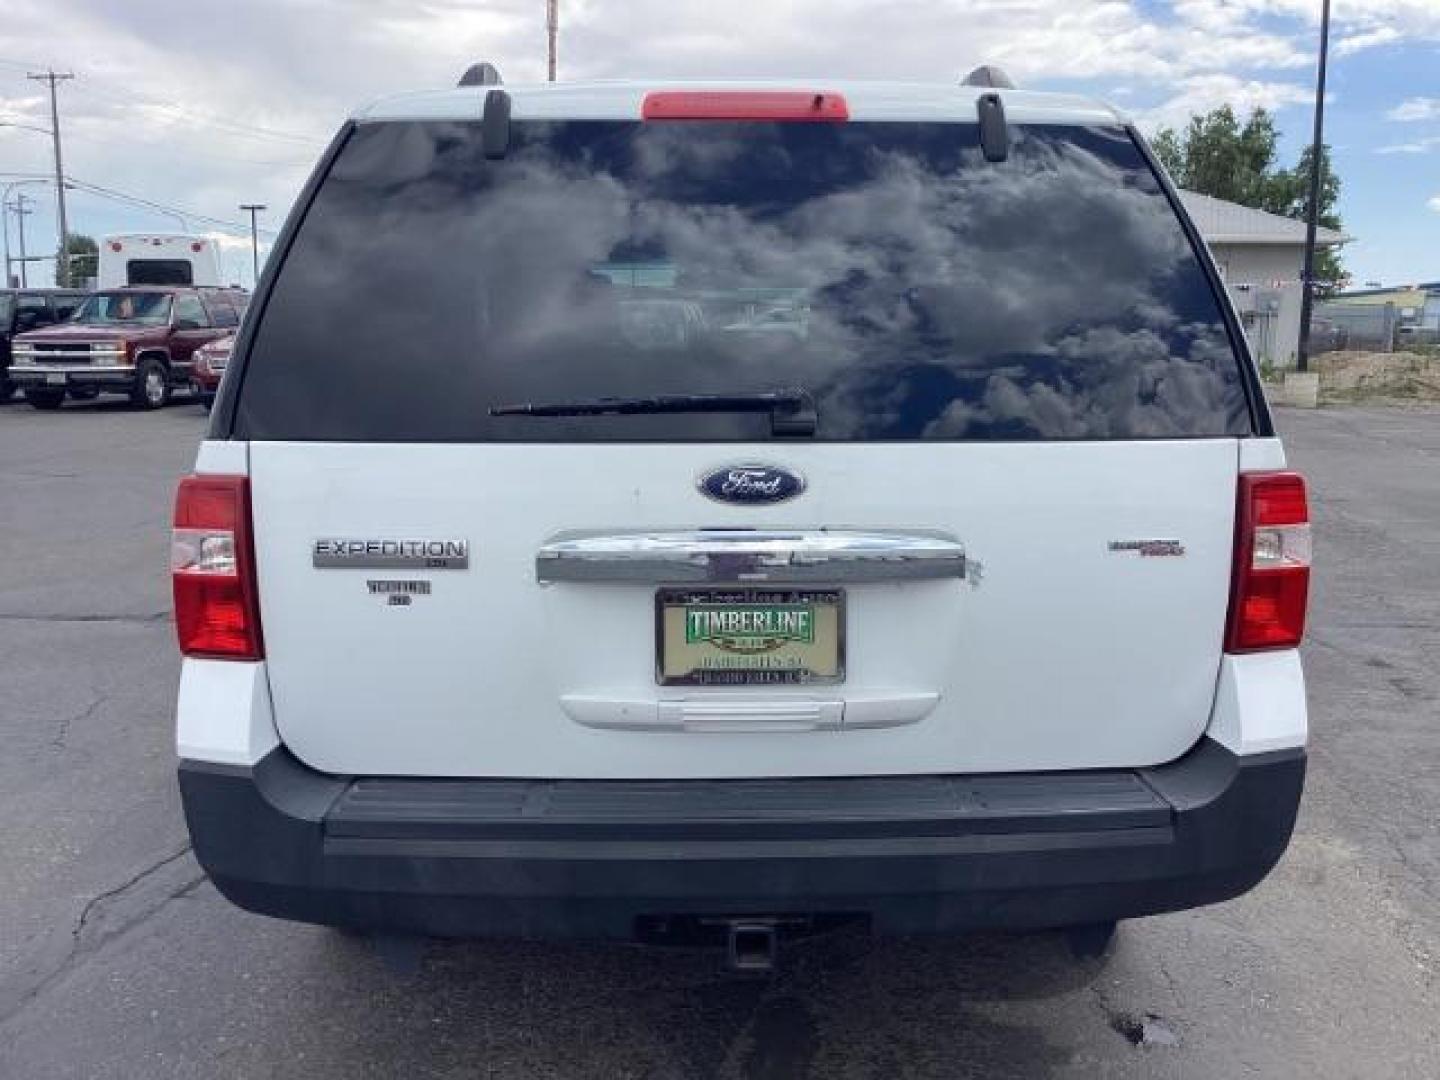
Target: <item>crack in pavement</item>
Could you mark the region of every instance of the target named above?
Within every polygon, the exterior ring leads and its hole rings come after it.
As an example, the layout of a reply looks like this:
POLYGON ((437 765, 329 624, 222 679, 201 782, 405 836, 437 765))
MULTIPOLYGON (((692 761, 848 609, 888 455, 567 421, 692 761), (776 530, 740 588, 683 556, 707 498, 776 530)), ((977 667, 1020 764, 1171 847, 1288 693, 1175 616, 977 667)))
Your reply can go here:
POLYGON ((179 850, 145 867, 121 884, 94 896, 84 906, 72 932, 72 939, 78 944, 92 912, 98 904, 130 889, 143 880, 187 854, 191 851, 191 844, 187 841, 179 850))
POLYGON ((7 1024, 18 1016, 79 961, 96 952, 106 944, 149 920, 170 902, 189 894, 206 880, 205 872, 197 870, 156 897, 146 898, 139 910, 129 917, 121 917, 111 929, 92 921, 109 901, 121 899, 132 891, 143 892, 141 885, 191 853, 191 844, 187 841, 183 846, 146 865, 119 884, 94 895, 85 903, 69 932, 58 928, 50 934, 32 958, 29 971, 12 982, 0 983, 0 1025, 7 1024))
POLYGON ((62 751, 66 749, 66 741, 70 729, 73 724, 86 721, 93 717, 97 710, 110 699, 107 695, 100 695, 77 715, 62 718, 58 723, 56 732, 50 741, 50 747, 62 751))

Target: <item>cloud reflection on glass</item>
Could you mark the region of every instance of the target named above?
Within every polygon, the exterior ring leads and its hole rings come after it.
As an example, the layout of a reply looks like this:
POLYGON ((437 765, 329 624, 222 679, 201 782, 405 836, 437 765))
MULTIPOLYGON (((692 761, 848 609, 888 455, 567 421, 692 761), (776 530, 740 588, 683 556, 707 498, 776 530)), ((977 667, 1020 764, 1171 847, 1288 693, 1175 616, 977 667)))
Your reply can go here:
POLYGON ((325 438, 327 429, 372 439, 765 439, 766 417, 746 414, 545 419, 487 416, 495 403, 805 386, 819 402, 820 440, 1113 438, 1246 433, 1250 423, 1239 370, 1213 293, 1164 194, 1125 131, 1015 125, 1009 161, 985 163, 971 123, 762 124, 576 122, 517 122, 505 161, 484 159, 478 124, 408 122, 362 125, 340 156, 286 261, 256 345, 246 397, 266 426, 251 436, 325 438), (323 390, 336 366, 391 385, 387 399, 348 400, 323 390))

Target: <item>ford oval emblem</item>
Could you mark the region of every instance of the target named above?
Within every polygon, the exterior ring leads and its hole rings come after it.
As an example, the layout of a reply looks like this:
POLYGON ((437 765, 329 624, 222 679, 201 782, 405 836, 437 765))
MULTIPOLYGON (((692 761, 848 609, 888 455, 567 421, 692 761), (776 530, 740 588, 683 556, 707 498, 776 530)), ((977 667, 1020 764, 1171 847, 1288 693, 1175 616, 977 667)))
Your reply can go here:
POLYGON ((703 494, 716 501, 750 505, 776 503, 795 497, 805 490, 805 480, 798 474, 785 468, 761 464, 724 465, 700 476, 698 487, 703 494))

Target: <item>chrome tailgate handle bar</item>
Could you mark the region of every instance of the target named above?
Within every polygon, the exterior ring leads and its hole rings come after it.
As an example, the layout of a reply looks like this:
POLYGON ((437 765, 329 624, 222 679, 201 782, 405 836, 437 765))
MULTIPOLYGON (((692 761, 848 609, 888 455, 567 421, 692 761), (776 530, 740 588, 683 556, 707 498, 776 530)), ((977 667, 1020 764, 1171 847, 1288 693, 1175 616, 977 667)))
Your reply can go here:
POLYGON ((966 577, 966 555, 960 541, 944 534, 879 530, 686 530, 660 531, 562 533, 545 543, 536 554, 536 575, 540 583, 573 582, 685 583, 693 582, 834 583, 912 581, 966 577))

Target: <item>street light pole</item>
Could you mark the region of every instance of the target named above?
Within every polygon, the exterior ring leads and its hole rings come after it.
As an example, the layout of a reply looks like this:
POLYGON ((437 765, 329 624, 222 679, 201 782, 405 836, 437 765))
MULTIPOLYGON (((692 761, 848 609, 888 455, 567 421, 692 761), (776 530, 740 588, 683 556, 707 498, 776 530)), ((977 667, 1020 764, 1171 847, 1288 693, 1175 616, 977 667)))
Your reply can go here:
POLYGON ((17 218, 21 288, 28 287, 27 256, 25 238, 24 217, 34 212, 27 209, 25 204, 28 200, 26 193, 22 192, 15 197, 14 212, 17 218))
POLYGON ((259 268, 258 255, 258 238, 257 213, 268 208, 265 204, 240 204, 239 209, 248 212, 250 216, 252 248, 253 285, 258 287, 259 268))
POLYGON ((48 82, 49 88, 52 124, 51 129, 54 159, 59 245, 57 255, 55 284, 62 287, 69 284, 68 233, 62 153, 57 98, 57 83, 75 78, 72 72, 59 73, 49 70, 42 74, 30 73, 27 77, 32 80, 48 82))
MULTIPOLYGON (((9 218, 12 209, 11 194, 16 188, 27 185, 48 183, 49 179, 39 178, 26 178, 7 182, 0 191, 0 227, 3 227, 3 240, 5 267, 3 283, 0 287, 7 288, 12 287, 13 281, 11 268, 13 261, 10 254, 9 218)), ((6 124, 1 126, 19 126, 6 124)))
POLYGON ((1302 283, 1302 300, 1297 357, 1297 371, 1306 372, 1308 368, 1310 341, 1310 327, 1313 306, 1315 250, 1321 188, 1323 153, 1324 100, 1326 83, 1330 18, 1330 0, 1322 0, 1321 31, 1310 177, 1302 283))

